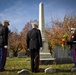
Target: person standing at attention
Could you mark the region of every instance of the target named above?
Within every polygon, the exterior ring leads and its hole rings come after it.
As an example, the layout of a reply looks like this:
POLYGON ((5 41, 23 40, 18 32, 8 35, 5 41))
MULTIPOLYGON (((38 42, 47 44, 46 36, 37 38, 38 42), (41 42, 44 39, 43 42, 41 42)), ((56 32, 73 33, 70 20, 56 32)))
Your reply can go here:
POLYGON ((9 22, 10 21, 6 20, 5 19, 4 24, 0 29, 0 71, 5 71, 5 67, 4 69, 5 66, 7 54, 8 42, 8 30, 9 22))
POLYGON ((68 43, 66 44, 69 44, 71 48, 71 52, 73 59, 74 63, 74 67, 70 70, 72 71, 76 71, 76 28, 71 28, 71 35, 72 33, 70 40, 66 42, 68 43))

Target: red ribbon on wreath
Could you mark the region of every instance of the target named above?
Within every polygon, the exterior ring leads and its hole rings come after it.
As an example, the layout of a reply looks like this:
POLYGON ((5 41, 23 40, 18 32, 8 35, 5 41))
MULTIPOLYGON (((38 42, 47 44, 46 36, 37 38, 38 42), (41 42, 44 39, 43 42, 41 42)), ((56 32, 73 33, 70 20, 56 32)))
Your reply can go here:
POLYGON ((62 46, 63 50, 65 50, 67 38, 68 36, 68 34, 64 34, 62 38, 62 46))

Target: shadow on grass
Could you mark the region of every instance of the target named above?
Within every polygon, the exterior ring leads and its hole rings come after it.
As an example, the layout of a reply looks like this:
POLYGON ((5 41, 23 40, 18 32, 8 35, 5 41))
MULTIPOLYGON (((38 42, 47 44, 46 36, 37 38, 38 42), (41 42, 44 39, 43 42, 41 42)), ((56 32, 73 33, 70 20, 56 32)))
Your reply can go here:
MULTIPOLYGON (((6 69, 5 71, 12 72, 17 72, 23 70, 21 69, 8 69, 10 70, 6 69)), ((29 69, 25 68, 25 69, 31 71, 29 69)))
MULTIPOLYGON (((57 74, 62 73, 71 73, 71 72, 70 68, 69 70, 60 69, 56 69, 56 73, 55 71, 56 74, 59 73, 57 74)), ((7 72, 11 73, 21 71, 23 69, 12 69, 10 70, 5 70, 5 72, 7 72)), ((46 70, 41 68, 40 67, 39 72, 36 73, 44 73, 44 70, 46 70)), ((28 69, 30 73, 32 73, 30 69, 25 68, 27 71, 28 69)), ((76 72, 72 72, 75 73, 76 73, 76 72)))
MULTIPOLYGON (((59 72, 64 73, 64 72, 67 73, 71 73, 71 69, 63 70, 65 69, 56 69, 56 73, 61 73, 59 72)), ((43 73, 45 69, 41 69, 40 67, 39 72, 39 73, 43 73)), ((76 73, 76 71, 73 72, 76 73)))
POLYGON ((66 72, 67 73, 71 72, 70 68, 69 70, 57 69, 56 70, 57 73, 62 72, 66 72))
POLYGON ((61 69, 56 69, 56 73, 61 73, 59 72, 64 73, 76 73, 76 71, 71 72, 71 69, 67 70, 61 69))
MULTIPOLYGON (((71 72, 70 68, 69 70, 57 69, 56 68, 56 73, 62 72, 69 73, 71 72)), ((41 69, 41 67, 39 72, 44 72, 45 69, 41 69)))
POLYGON ((40 68, 39 71, 40 72, 44 72, 44 69, 40 68))

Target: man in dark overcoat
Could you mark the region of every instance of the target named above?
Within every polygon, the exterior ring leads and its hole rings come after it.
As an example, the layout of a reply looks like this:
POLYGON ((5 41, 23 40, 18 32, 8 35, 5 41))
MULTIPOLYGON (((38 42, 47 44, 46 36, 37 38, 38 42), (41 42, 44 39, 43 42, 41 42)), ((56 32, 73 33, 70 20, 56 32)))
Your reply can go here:
POLYGON ((5 66, 7 53, 8 43, 8 30, 9 22, 10 21, 6 20, 5 19, 4 24, 0 29, 0 71, 5 71, 5 67, 4 69, 5 66))
POLYGON ((32 28, 27 34, 27 40, 26 41, 27 45, 27 49, 29 49, 31 53, 31 68, 32 72, 38 72, 39 68, 39 56, 40 58, 39 53, 40 49, 42 46, 42 38, 40 30, 38 28, 38 22, 33 22, 32 24, 32 28))

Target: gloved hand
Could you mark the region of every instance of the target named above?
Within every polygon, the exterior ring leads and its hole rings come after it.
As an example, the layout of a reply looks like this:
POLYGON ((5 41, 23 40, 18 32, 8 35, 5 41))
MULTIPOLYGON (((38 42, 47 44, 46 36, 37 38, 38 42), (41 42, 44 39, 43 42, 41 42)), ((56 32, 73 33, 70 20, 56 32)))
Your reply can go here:
POLYGON ((7 44, 6 46, 5 44, 4 48, 8 48, 7 44))
POLYGON ((27 51, 30 51, 30 49, 27 49, 27 51))
POLYGON ((42 50, 42 47, 40 47, 40 50, 42 50))

